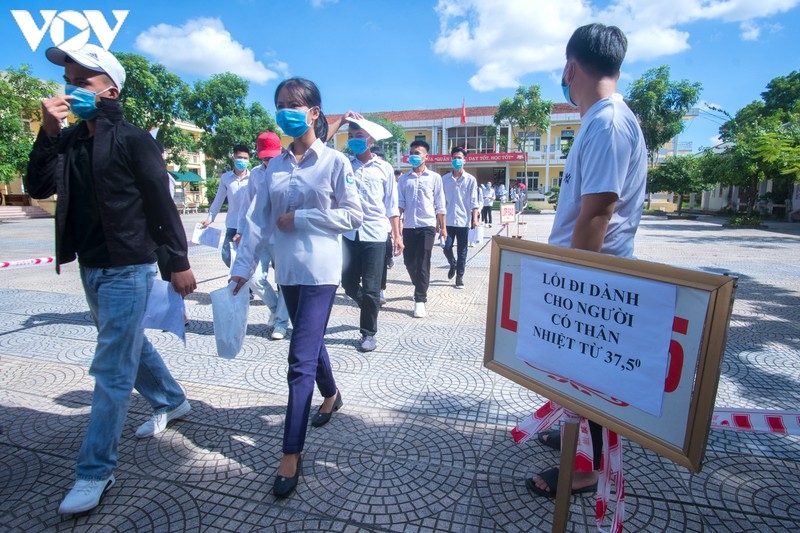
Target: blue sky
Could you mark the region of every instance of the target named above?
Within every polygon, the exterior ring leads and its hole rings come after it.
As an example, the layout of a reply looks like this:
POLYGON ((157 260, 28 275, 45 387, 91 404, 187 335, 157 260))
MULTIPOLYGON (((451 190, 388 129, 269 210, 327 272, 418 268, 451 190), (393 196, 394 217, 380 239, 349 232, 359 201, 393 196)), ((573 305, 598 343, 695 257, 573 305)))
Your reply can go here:
MULTIPOLYGON (((494 105, 521 85, 541 84, 544 98, 563 102, 559 81, 564 62, 564 46, 575 27, 594 21, 620 26, 629 38, 629 48, 620 83, 620 93, 648 69, 667 63, 673 78, 702 83, 701 105, 713 104, 733 113, 757 98, 770 80, 800 68, 800 0, 379 0, 207 0, 151 2, 128 0, 4 0, 0 12, 0 28, 4 37, 0 49, 0 68, 30 64, 37 77, 60 80, 61 70, 44 59, 44 50, 58 39, 100 43, 100 36, 110 39, 116 27, 110 51, 134 52, 165 65, 189 83, 228 70, 250 80, 250 99, 273 111, 273 92, 279 80, 292 75, 310 78, 321 87, 324 111, 332 115, 351 109, 361 112, 458 107, 465 98, 467 106, 494 105), (33 52, 18 23, 19 17, 28 17, 41 33, 37 49, 33 52), (40 10, 55 11, 55 21, 42 32, 45 20, 40 10), (128 11, 121 25, 112 10, 128 11), (94 20, 82 34, 79 26, 94 20)), ((694 150, 711 145, 720 121, 717 115, 705 111, 689 124, 681 139, 694 142, 694 150)))

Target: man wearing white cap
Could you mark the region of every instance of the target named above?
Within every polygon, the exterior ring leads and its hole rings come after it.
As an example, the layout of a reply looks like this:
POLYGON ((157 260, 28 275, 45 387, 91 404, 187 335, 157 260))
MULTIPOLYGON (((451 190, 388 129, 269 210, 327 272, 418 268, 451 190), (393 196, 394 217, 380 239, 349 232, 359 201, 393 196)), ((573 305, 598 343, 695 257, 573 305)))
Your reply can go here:
POLYGON ((165 246, 172 265, 171 285, 183 297, 194 291, 197 285, 189 264, 185 231, 164 182, 166 170, 161 151, 150 134, 124 121, 118 97, 125 81, 125 70, 112 54, 93 44, 74 52, 50 47, 45 54, 51 62, 63 66, 67 94, 42 100, 42 124, 30 156, 25 185, 32 197, 42 199, 57 194, 56 223, 56 269, 60 274, 60 265, 78 259, 83 287, 98 333, 96 351, 89 370, 95 381, 89 424, 78 455, 75 485, 62 502, 58 513, 69 514, 87 511, 98 504, 104 492, 113 485, 119 441, 134 387, 151 405, 155 414, 136 431, 136 437, 148 437, 163 431, 169 421, 187 414, 191 408, 182 389, 171 375, 160 355, 144 335, 142 320, 156 272, 156 247, 165 246), (70 112, 82 119, 77 125, 62 129, 61 124, 70 112))
POLYGON ((394 254, 399 255, 403 249, 403 242, 400 234, 398 200, 392 165, 373 154, 369 148, 373 142, 392 137, 391 133, 379 124, 368 120, 356 113, 349 111, 331 125, 331 138, 344 122, 348 122, 348 147, 354 155, 350 157, 360 197, 363 214, 363 223, 359 229, 344 234, 342 285, 346 293, 359 305, 360 311, 360 349, 365 352, 376 350, 377 319, 380 306, 381 279, 385 263, 387 233, 391 231, 394 243, 394 254))
MULTIPOLYGON (((274 340, 280 340, 286 337, 289 320, 289 313, 282 292, 274 290, 268 280, 269 265, 272 261, 273 248, 271 243, 266 246, 263 254, 249 283, 252 291, 260 297, 270 310, 270 317, 267 323, 267 327, 273 327, 270 337, 274 340)), ((257 139, 256 144, 257 155, 261 162, 259 166, 251 170, 246 190, 242 199, 242 208, 239 213, 237 225, 237 232, 231 240, 237 246, 247 225, 247 214, 255 196, 262 193, 261 189, 266 183, 266 169, 270 160, 281 153, 282 149, 278 135, 273 132, 268 131, 260 134, 257 139)))

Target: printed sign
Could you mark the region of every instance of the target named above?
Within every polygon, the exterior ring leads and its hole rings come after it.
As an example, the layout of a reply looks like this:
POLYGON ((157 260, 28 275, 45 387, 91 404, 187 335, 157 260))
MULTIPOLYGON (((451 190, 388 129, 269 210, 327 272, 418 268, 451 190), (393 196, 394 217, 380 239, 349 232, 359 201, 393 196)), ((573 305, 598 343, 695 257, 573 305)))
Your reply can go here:
POLYGON ((561 405, 695 471, 700 470, 710 427, 736 279, 729 277, 509 238, 493 237, 484 366, 561 405), (573 363, 562 360, 571 341, 573 363), (605 349, 591 348, 593 341, 605 349), (647 400, 635 397, 646 393, 647 400), (643 391, 646 386, 656 390, 643 391))
POLYGON ((514 203, 500 203, 500 220, 502 224, 511 223, 515 222, 516 208, 514 203))
POLYGON ((562 375, 569 375, 577 381, 656 416, 662 414, 663 382, 667 367, 667 357, 671 332, 662 325, 670 323, 675 311, 675 286, 663 283, 624 276, 617 274, 574 267, 543 260, 524 258, 521 264, 521 284, 523 293, 530 296, 520 300, 516 355, 538 368, 562 375))

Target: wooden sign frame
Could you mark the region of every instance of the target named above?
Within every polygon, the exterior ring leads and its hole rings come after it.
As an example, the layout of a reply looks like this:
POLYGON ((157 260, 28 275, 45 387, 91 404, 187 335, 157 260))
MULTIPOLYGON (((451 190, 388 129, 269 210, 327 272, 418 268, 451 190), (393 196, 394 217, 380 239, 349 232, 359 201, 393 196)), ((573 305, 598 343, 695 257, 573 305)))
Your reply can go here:
POLYGON ((677 268, 660 264, 494 236, 492 244, 484 364, 487 368, 553 401, 582 416, 590 419, 695 472, 700 472, 708 438, 737 278, 677 268), (676 309, 674 323, 664 325, 672 330, 662 412, 655 416, 562 376, 543 371, 516 357, 516 331, 520 297, 520 268, 523 258, 655 281, 676 286, 676 309))

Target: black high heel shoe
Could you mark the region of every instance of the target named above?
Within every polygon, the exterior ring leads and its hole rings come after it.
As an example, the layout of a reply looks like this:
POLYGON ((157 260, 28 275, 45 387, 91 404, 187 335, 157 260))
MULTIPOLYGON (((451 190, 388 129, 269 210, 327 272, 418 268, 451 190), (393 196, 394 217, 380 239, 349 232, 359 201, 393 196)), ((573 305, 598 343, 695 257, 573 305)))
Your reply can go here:
POLYGON ((291 477, 279 476, 276 477, 273 488, 273 493, 276 498, 286 498, 294 492, 298 483, 299 478, 302 474, 302 456, 300 456, 297 463, 295 475, 291 477))
POLYGON ((332 414, 340 409, 343 405, 341 394, 339 390, 337 390, 336 398, 334 404, 332 411, 329 413, 323 413, 318 411, 312 418, 311 423, 312 427, 320 427, 326 424, 331 420, 332 414))

